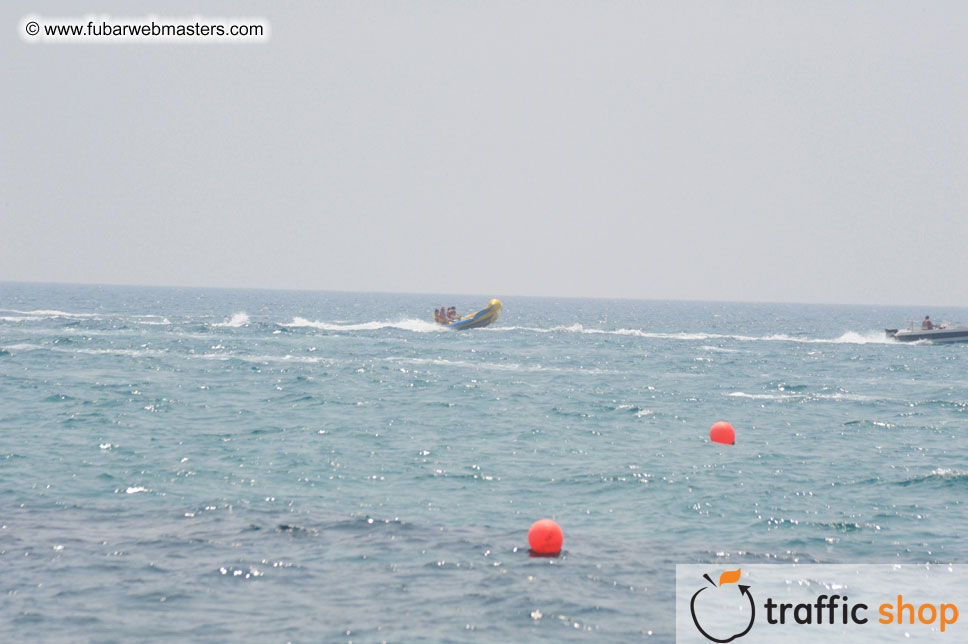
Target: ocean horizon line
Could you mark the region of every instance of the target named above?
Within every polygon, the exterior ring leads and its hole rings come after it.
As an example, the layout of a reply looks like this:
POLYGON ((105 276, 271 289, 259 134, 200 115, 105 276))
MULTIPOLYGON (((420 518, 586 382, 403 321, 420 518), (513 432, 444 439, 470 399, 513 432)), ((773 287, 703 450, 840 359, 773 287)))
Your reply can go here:
POLYGON ((590 295, 531 294, 469 293, 456 293, 421 291, 351 290, 346 289, 231 286, 122 283, 40 281, 20 280, 0 280, 0 285, 73 287, 96 288, 134 288, 172 290, 263 292, 373 295, 435 297, 451 298, 455 297, 494 298, 524 298, 556 300, 638 302, 707 304, 770 305, 846 307, 880 307, 903 308, 968 310, 968 305, 909 303, 896 304, 861 302, 855 303, 782 300, 724 300, 697 298, 625 297, 590 295))

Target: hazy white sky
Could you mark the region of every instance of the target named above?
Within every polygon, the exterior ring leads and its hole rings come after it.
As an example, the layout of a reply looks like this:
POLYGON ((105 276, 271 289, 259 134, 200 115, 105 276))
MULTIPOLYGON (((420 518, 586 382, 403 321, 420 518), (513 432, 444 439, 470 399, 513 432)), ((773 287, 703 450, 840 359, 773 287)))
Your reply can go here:
POLYGON ((16 2, 0 7, 4 34, 0 40, 0 151, 0 280, 456 293, 852 303, 968 305, 968 69, 968 4, 961 2, 561 2, 104 2, 16 2), (46 16, 259 16, 271 23, 271 40, 265 45, 155 45, 27 44, 17 29, 26 14, 46 16))

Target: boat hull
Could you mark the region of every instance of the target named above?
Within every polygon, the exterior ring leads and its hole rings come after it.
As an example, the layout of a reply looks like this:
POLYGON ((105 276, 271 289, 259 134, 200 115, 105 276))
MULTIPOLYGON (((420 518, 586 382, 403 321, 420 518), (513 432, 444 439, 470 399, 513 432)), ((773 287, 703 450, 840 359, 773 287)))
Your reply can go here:
POLYGON ((485 327, 498 320, 502 311, 503 306, 499 299, 491 299, 487 307, 475 313, 465 316, 461 319, 447 325, 446 328, 454 330, 465 330, 485 327))
POLYGON ((968 342, 968 327, 964 326, 957 327, 948 327, 928 330, 924 329, 899 330, 893 329, 886 329, 887 336, 901 342, 912 342, 925 341, 933 343, 945 343, 968 342))

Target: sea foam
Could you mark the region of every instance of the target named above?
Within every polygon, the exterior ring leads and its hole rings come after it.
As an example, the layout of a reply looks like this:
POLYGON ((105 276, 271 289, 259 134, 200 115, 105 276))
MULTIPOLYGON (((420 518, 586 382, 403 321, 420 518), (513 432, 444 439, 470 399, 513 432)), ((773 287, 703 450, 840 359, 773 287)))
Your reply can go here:
POLYGON ((397 321, 373 321, 361 323, 350 323, 346 324, 309 320, 302 317, 294 317, 293 321, 282 326, 290 328, 311 328, 320 330, 344 332, 351 331, 370 331, 390 328, 422 333, 436 332, 446 330, 443 326, 430 321, 410 318, 397 321))
POLYGON ((730 340, 745 342, 783 342, 813 344, 886 344, 894 342, 881 331, 857 332, 849 331, 836 338, 805 338, 782 333, 759 336, 736 334, 725 334, 702 332, 657 332, 631 328, 606 329, 596 328, 588 328, 579 323, 560 325, 546 328, 522 326, 493 327, 492 331, 524 331, 538 333, 577 333, 581 334, 627 336, 653 339, 691 341, 730 340))
POLYGON ((226 328, 237 328, 248 325, 250 322, 249 316, 244 312, 237 312, 232 315, 230 319, 224 322, 211 324, 213 327, 226 328))

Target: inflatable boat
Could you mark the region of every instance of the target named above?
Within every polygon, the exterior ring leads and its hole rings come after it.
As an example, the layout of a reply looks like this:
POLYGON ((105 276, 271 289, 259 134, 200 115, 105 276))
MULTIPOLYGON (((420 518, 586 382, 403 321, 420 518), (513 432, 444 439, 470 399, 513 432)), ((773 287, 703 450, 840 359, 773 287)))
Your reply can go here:
POLYGON ((474 313, 465 316, 455 321, 445 325, 447 329, 462 330, 485 327, 498 320, 500 316, 503 306, 500 300, 496 299, 491 299, 485 308, 474 313))

